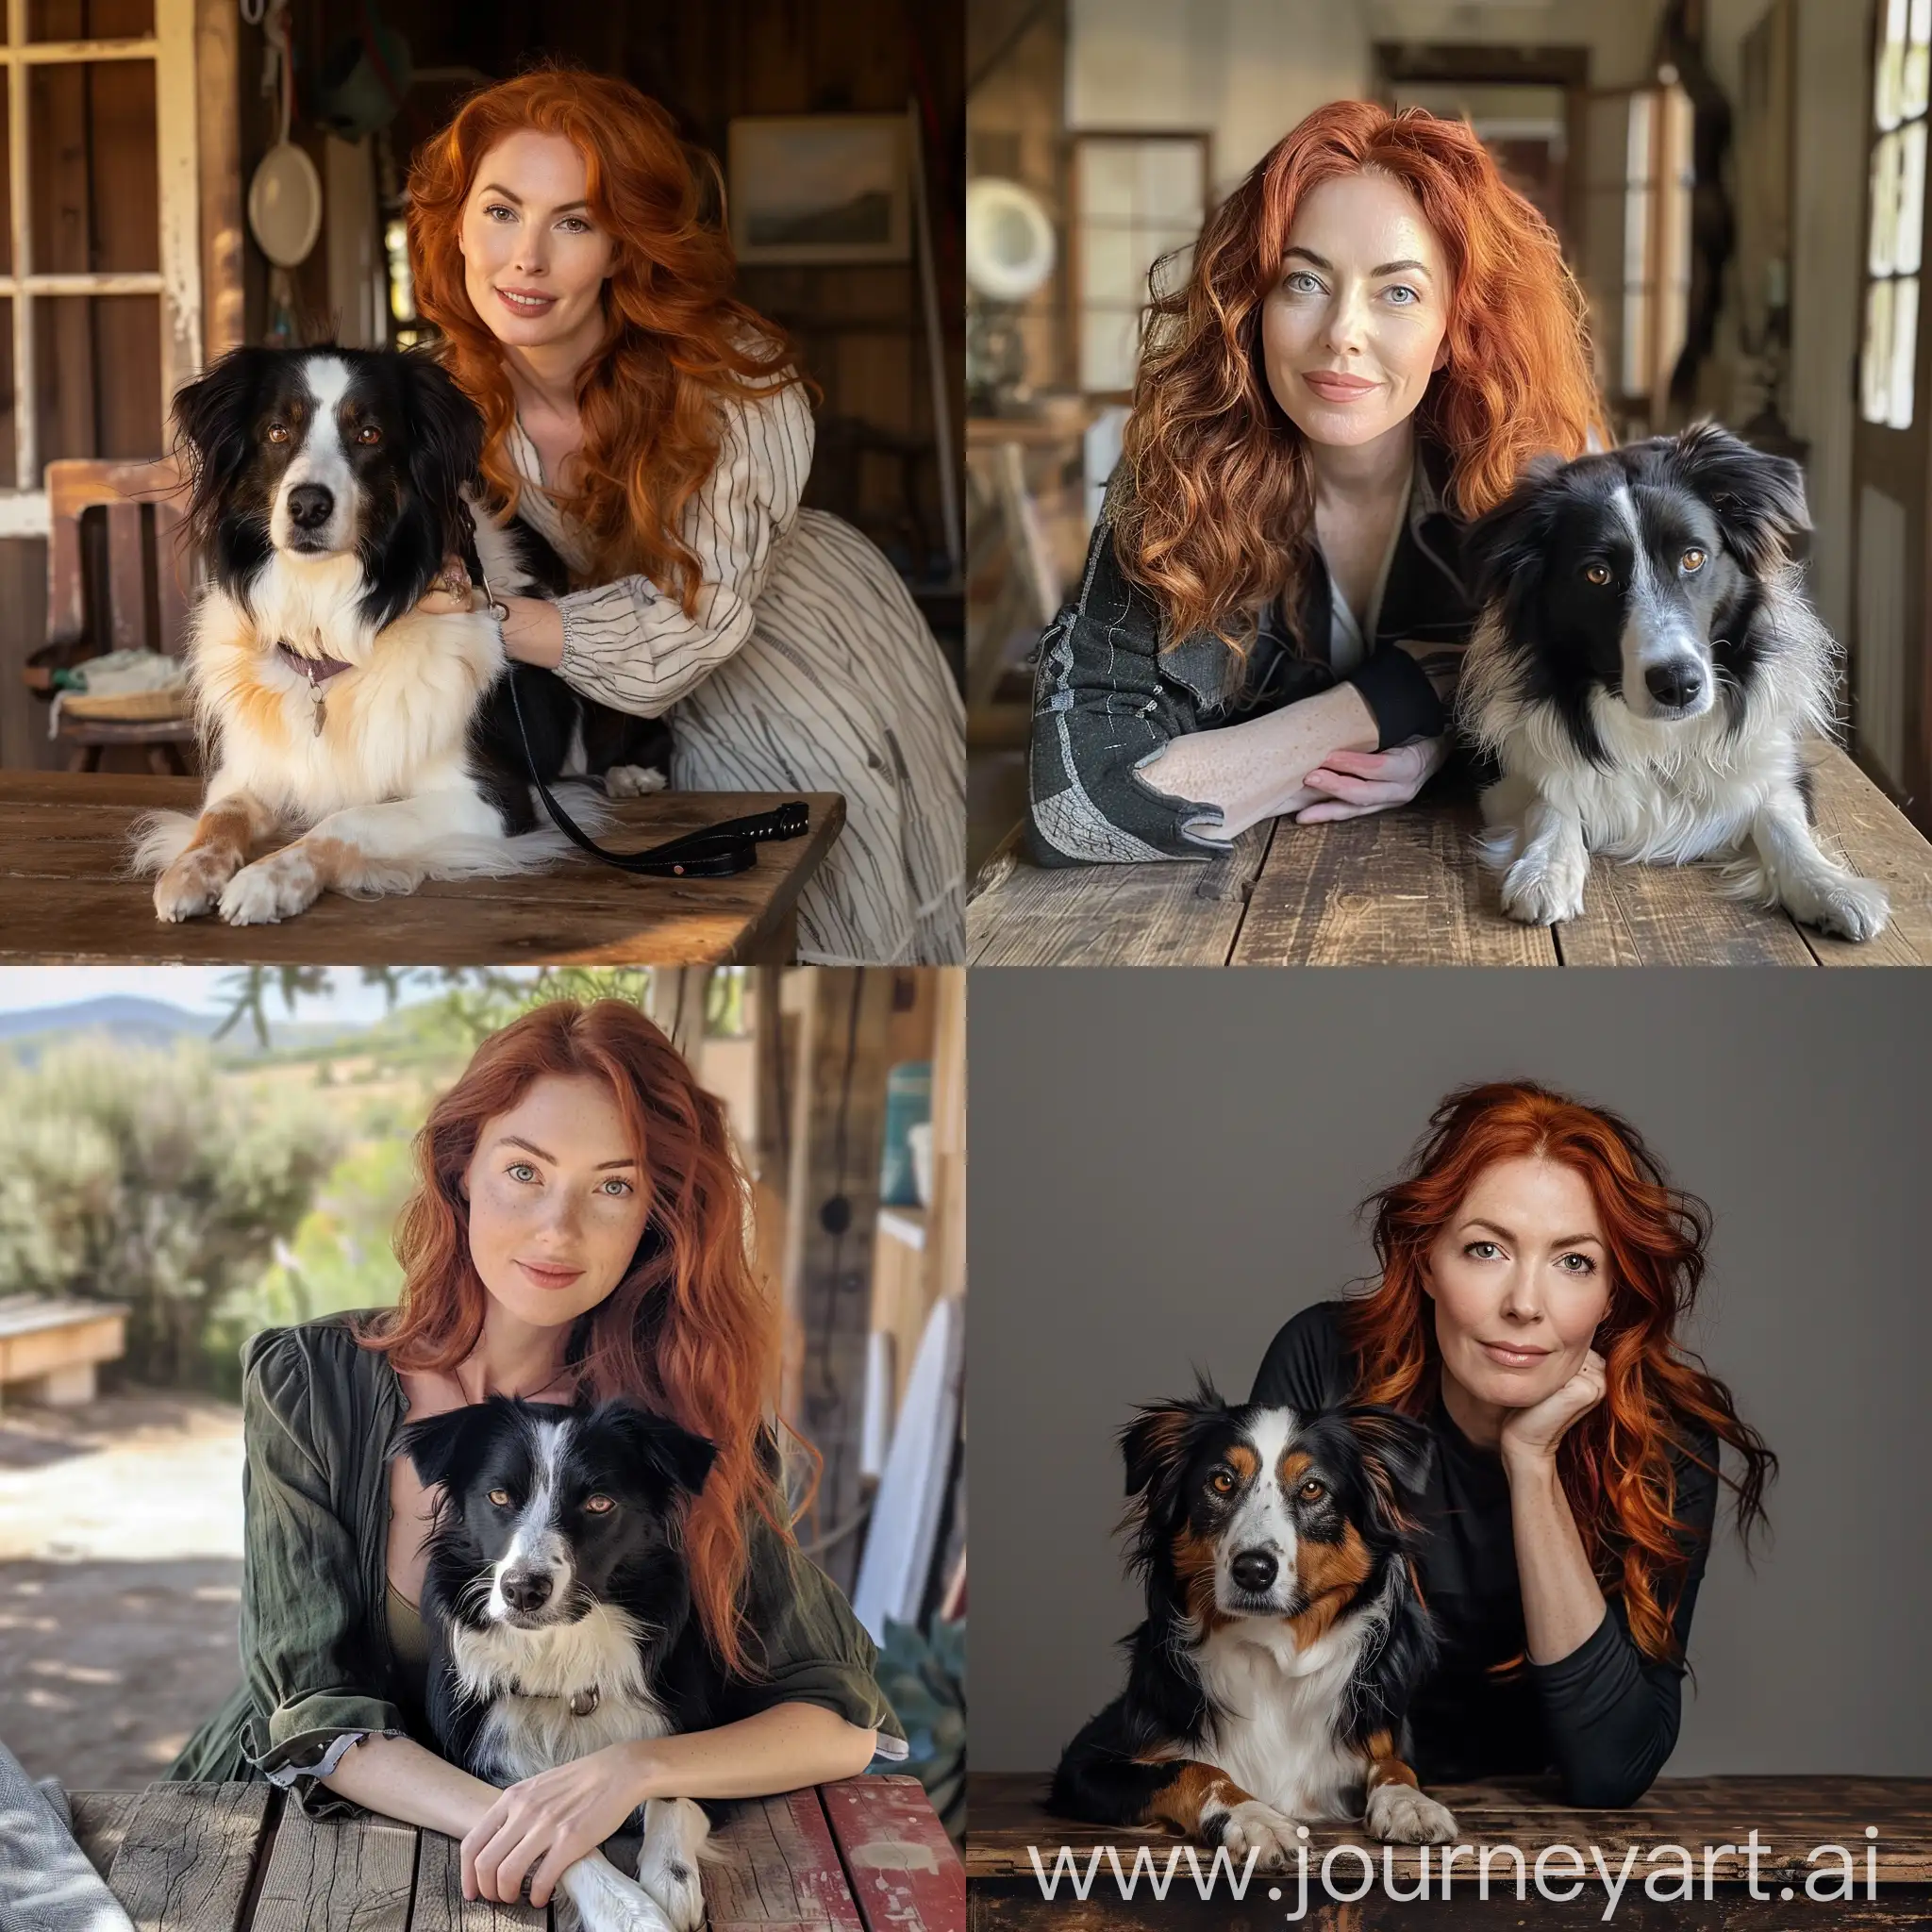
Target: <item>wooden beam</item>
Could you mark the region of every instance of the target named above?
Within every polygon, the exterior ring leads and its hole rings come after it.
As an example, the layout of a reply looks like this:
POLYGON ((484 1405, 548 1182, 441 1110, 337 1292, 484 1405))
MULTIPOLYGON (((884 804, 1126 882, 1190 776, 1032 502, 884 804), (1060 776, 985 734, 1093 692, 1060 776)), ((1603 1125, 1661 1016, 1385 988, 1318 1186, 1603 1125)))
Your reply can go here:
POLYGON ((239 26, 237 8, 227 0, 197 0, 194 56, 199 187, 199 221, 202 330, 201 367, 245 341, 241 128, 238 91, 239 26))
POLYGON ((784 1274, 788 1343, 782 1414, 821 1453, 824 1467, 811 1529, 801 1529, 802 1541, 835 1538, 817 1558, 835 1581, 849 1590, 856 1574, 863 1485, 860 1474, 861 1432, 889 1036, 894 976, 891 969, 821 968, 811 974, 800 1049, 801 1080, 794 1103, 784 1274))

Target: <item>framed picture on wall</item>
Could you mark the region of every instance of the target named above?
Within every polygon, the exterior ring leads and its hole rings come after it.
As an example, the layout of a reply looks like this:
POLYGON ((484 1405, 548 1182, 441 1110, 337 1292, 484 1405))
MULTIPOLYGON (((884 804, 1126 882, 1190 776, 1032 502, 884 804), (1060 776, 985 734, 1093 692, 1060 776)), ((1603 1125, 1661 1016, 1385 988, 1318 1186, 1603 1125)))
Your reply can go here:
POLYGON ((739 259, 747 264, 841 264, 905 261, 910 258, 912 177, 909 120, 900 113, 734 117, 729 125, 728 155, 730 229, 739 259))

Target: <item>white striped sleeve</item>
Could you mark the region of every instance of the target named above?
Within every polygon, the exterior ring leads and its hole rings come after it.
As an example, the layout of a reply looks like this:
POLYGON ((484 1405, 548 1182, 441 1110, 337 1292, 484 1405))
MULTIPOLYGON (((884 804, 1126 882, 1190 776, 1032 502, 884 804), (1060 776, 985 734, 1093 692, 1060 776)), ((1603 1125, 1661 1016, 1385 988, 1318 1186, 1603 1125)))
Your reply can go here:
POLYGON ((755 601, 766 575, 776 539, 794 522, 811 459, 814 425, 804 389, 796 383, 733 400, 724 407, 724 425, 715 469, 686 508, 680 533, 698 559, 701 580, 694 614, 688 617, 676 598, 640 575, 558 599, 565 631, 559 675, 585 696, 629 714, 653 718, 669 709, 742 645, 752 629, 755 601))

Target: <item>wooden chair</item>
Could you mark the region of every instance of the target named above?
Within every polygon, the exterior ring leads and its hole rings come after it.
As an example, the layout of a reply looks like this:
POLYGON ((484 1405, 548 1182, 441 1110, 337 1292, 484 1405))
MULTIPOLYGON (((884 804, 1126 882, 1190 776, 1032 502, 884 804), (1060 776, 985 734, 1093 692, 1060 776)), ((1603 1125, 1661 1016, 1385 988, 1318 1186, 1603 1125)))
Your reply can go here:
MULTIPOLYGON (((114 649, 154 649, 176 657, 184 647, 193 564, 177 540, 185 512, 185 493, 177 465, 165 458, 158 461, 60 459, 44 466, 50 515, 48 556, 48 642, 29 658, 24 675, 29 689, 50 700, 56 688, 52 674, 114 649), (104 511, 105 538, 85 524, 88 510, 104 511)), ((69 749, 69 770, 97 771, 105 751, 115 746, 144 746, 149 766, 158 774, 187 774, 195 735, 192 720, 122 721, 73 716, 63 708, 57 735, 69 749)))

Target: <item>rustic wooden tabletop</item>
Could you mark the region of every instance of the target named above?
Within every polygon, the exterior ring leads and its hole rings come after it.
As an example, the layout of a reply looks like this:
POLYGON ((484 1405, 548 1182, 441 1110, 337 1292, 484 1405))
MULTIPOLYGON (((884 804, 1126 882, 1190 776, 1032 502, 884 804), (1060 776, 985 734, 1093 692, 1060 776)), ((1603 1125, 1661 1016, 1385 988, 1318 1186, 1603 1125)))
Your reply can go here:
MULTIPOLYGON (((763 843, 750 871, 722 878, 634 877, 575 854, 549 872, 515 878, 431 882, 408 896, 358 902, 329 892, 307 912, 278 924, 232 927, 212 917, 165 924, 154 915, 151 881, 128 874, 128 829, 140 812, 163 806, 192 811, 200 798, 198 780, 142 775, 0 773, 0 963, 278 964, 325 960, 357 964, 784 963, 793 956, 796 899, 843 825, 843 799, 836 794, 807 794, 811 829, 797 840, 763 843)), ((605 843, 614 851, 635 850, 783 802, 778 794, 682 791, 619 803, 605 843)))
POLYGON ((1332 824, 1264 824, 1241 836, 1230 854, 1213 859, 1043 870, 1027 863, 1016 840, 1007 841, 981 870, 968 910, 970 965, 1138 965, 1425 964, 1463 965, 1932 964, 1932 847, 1840 749, 1826 749, 1815 767, 1815 805, 1821 828, 1854 868, 1890 889, 1892 923, 1876 940, 1855 945, 1723 896, 1714 866, 1636 866, 1592 861, 1583 919, 1553 928, 1524 926, 1501 913, 1497 877, 1480 862, 1474 841, 1480 819, 1473 794, 1433 791, 1411 807, 1332 824))
MULTIPOLYGON (((142 1791, 71 1793, 76 1837, 142 1932, 541 1932, 552 1913, 463 1900, 457 1843, 439 1834, 368 1816, 315 1821, 264 1784, 156 1783, 142 1791)), ((963 1932, 965 1908, 961 1863, 915 1778, 874 1775, 741 1805, 713 1836, 703 1876, 711 1932, 963 1932)))
POLYGON ((1460 1847, 1444 1896, 1443 1847, 1383 1846, 1344 1826, 1309 1826, 1307 1910, 1303 1916, 1298 1874, 1257 1874, 1237 1901, 1224 1881, 1205 1899, 1183 1861, 1163 1900, 1146 1879, 1148 1864, 1158 1879, 1180 1841, 1167 1832, 1110 1830, 1056 1818, 1043 1809, 1043 1776, 981 1773, 969 1777, 966 1871, 974 1932, 1109 1932, 1135 1926, 1186 1932, 1298 1924, 1328 1932, 1608 1924, 1641 1932, 1901 1932, 1932 1924, 1932 1779, 1840 1776, 1660 1778, 1632 1808, 1587 1812, 1557 1804, 1552 1785, 1539 1779, 1429 1788, 1456 1814, 1460 1847), (1525 1897, 1518 1899, 1515 1860, 1494 1854, 1487 1900, 1477 1890, 1481 1848, 1515 1846, 1526 1863, 1525 1897), (1050 1881, 1062 1846, 1070 1851, 1050 1901, 1033 1863, 1035 1851, 1050 1881), (1322 1890, 1322 1862, 1336 1846, 1361 1846, 1336 1857, 1332 1895, 1322 1890), (1849 1851, 1852 1897, 1838 1899, 1847 1868, 1821 1846, 1849 1851), (1685 1866, 1666 1847, 1689 1853, 1692 1896, 1676 1900, 1685 1866), (1417 1900, 1425 1848, 1431 1875, 1427 1910, 1417 1900), (1753 1897, 1749 1834, 1756 1828, 1759 1849, 1753 1897), (1612 1911, 1599 1856, 1613 1886, 1628 1868, 1612 1911), (1543 1892, 1535 1886, 1539 1856, 1547 1850, 1543 1892), (1580 1888, 1569 1905, 1556 1904, 1572 1884, 1580 1888), (1868 1898, 1868 1846, 1876 1881, 1868 1898), (1128 1888, 1142 1850, 1141 1876, 1128 1888), (1374 1876, 1363 1887, 1364 1857, 1374 1876))

